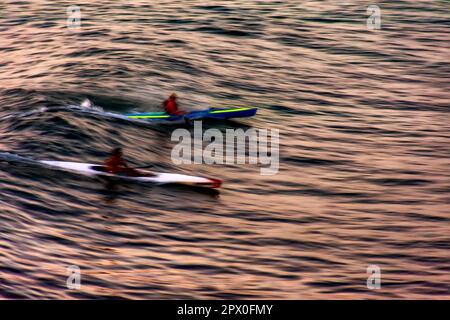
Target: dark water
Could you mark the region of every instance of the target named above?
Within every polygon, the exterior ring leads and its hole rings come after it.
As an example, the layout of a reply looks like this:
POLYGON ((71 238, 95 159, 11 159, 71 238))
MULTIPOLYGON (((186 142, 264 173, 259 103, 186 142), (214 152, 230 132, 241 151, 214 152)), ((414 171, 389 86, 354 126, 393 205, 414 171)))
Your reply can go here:
POLYGON ((219 177, 225 181, 219 196, 184 188, 123 184, 112 190, 95 179, 46 169, 18 160, 13 163, 0 162, 0 298, 279 298, 283 299, 340 298, 450 298, 450 203, 449 41, 449 1, 379 1, 382 12, 382 30, 369 31, 366 26, 366 1, 222 1, 78 1, 82 11, 82 26, 77 30, 66 28, 66 9, 73 1, 6 1, 0 7, 0 159, 6 152, 28 158, 91 162, 102 161, 112 146, 123 145, 128 159, 134 163, 158 163, 163 170, 219 177), (175 166, 171 161, 171 131, 176 127, 135 123, 70 108, 88 98, 108 112, 156 111, 161 101, 170 91, 178 92, 186 110, 222 105, 258 106, 257 118, 208 125, 215 128, 263 128, 280 130, 280 172, 275 176, 261 176, 258 165, 207 165, 175 166), (366 267, 372 263, 381 267, 382 281, 380 290, 368 290, 366 267), (68 265, 78 265, 82 273, 81 290, 66 289, 68 265))

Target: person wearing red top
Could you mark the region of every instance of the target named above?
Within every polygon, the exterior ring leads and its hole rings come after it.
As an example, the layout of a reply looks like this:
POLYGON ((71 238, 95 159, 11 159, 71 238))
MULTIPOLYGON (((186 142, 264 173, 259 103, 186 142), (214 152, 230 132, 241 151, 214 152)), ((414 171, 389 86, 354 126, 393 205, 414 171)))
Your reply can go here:
POLYGON ((110 157, 105 161, 105 167, 107 172, 113 174, 121 174, 129 176, 134 176, 134 177, 142 175, 138 172, 138 171, 132 168, 130 168, 123 158, 123 153, 122 148, 115 148, 112 152, 110 157))
POLYGON ((170 115, 176 115, 174 116, 183 115, 187 113, 178 109, 177 96, 174 92, 173 94, 171 94, 169 98, 163 102, 163 105, 166 113, 167 113, 170 115))

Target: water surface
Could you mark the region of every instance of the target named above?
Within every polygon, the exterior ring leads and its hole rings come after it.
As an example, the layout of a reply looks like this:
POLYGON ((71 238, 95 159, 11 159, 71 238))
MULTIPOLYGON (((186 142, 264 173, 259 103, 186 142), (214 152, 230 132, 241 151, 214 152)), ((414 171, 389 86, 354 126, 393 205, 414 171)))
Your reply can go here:
POLYGON ((369 31, 366 26, 368 1, 237 1, 78 1, 82 14, 81 29, 66 28, 67 8, 73 1, 5 1, 0 5, 0 150, 27 158, 90 162, 102 161, 114 145, 123 145, 128 159, 136 164, 157 163, 161 170, 223 178, 224 187, 218 196, 181 188, 124 184, 112 189, 95 179, 41 168, 19 161, 0 164, 0 298, 36 299, 119 298, 143 299, 214 298, 294 299, 375 298, 450 298, 449 122, 448 1, 379 1, 382 12, 382 30, 369 31), (228 128, 280 129, 280 170, 276 176, 261 176, 257 165, 173 165, 170 158, 172 126, 144 125, 69 108, 88 98, 108 112, 158 111, 161 102, 169 92, 178 92, 184 108, 191 110, 224 105, 253 106, 260 108, 256 118, 207 125, 224 131, 228 128), (382 288, 374 291, 366 288, 366 267, 374 263, 382 270, 382 288), (78 265, 83 273, 81 290, 66 289, 68 265, 78 265))

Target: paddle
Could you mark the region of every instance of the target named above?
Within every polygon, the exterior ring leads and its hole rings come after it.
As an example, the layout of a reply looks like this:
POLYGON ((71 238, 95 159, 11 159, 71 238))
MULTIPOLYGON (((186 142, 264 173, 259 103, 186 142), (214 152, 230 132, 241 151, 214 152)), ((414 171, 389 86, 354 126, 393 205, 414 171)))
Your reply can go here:
POLYGON ((130 168, 131 169, 142 169, 154 167, 156 166, 153 164, 148 164, 150 165, 141 166, 130 168))

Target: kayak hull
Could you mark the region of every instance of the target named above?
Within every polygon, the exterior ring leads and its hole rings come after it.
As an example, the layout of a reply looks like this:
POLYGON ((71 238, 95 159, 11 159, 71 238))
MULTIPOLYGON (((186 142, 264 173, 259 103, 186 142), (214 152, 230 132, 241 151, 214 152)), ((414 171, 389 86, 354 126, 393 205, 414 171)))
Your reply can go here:
POLYGON ((87 176, 96 177, 101 177, 125 180, 138 182, 158 184, 177 184, 197 187, 218 188, 223 184, 221 180, 210 178, 193 176, 180 174, 166 173, 159 173, 143 170, 138 170, 144 175, 135 177, 111 174, 102 170, 105 166, 95 164, 71 162, 51 161, 38 161, 53 168, 74 172, 87 176))
POLYGON ((212 108, 206 110, 192 111, 184 115, 170 115, 164 112, 135 113, 126 115, 129 119, 137 119, 149 121, 166 121, 173 122, 185 120, 195 120, 208 119, 223 120, 235 118, 242 118, 255 116, 258 108, 212 108))

